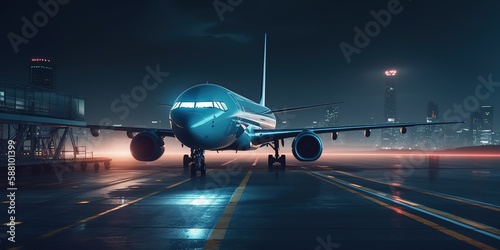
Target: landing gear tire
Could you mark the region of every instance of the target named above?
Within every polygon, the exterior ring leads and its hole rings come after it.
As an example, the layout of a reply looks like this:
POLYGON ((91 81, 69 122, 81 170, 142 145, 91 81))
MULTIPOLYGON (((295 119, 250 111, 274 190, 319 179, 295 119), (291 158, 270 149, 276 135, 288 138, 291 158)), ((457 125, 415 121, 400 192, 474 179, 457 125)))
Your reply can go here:
POLYGON ((203 162, 201 168, 200 172, 202 177, 206 176, 206 164, 204 163, 203 162))
POLYGON ((273 155, 268 155, 268 169, 271 170, 273 169, 274 158, 273 155))
MULTIPOLYGON (((273 164, 277 162, 280 163, 280 168, 284 170, 285 168, 286 170, 286 156, 284 155, 279 156, 279 142, 280 141, 276 140, 271 144, 267 144, 269 145, 274 149, 275 153, 275 155, 268 155, 268 169, 270 170, 274 169, 273 164)), ((284 144, 283 142, 282 140, 282 144, 284 144)))
POLYGON ((192 163, 190 167, 191 167, 191 176, 192 178, 196 177, 197 170, 196 168, 196 164, 194 163, 192 163))
POLYGON ((191 156, 184 155, 183 162, 184 165, 188 165, 190 161, 191 163, 191 178, 195 178, 197 174, 197 171, 200 170, 201 176, 204 177, 206 173, 206 167, 204 155, 204 150, 199 148, 195 148, 197 149, 191 149, 191 156))
POLYGON ((183 157, 183 168, 188 168, 189 166, 190 159, 189 155, 185 154, 183 157))
POLYGON ((281 164, 281 168, 284 169, 286 168, 286 157, 285 155, 281 155, 279 159, 279 163, 281 164))

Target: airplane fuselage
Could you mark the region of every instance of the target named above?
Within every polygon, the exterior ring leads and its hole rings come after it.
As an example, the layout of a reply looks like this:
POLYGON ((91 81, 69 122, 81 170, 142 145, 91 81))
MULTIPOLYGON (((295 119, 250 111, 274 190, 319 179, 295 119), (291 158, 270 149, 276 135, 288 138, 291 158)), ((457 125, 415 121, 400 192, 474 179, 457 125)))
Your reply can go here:
POLYGON ((256 148, 258 145, 252 144, 253 129, 274 129, 276 125, 276 119, 273 113, 266 107, 244 97, 221 86, 207 83, 194 86, 181 93, 175 101, 169 115, 172 130, 176 138, 183 144, 191 148, 197 148, 207 150, 247 150, 256 148))

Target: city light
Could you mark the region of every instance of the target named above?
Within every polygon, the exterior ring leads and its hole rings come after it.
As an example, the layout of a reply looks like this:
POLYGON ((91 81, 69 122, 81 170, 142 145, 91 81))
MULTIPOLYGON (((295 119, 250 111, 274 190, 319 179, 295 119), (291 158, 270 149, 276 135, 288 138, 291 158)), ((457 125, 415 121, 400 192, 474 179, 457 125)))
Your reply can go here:
POLYGON ((34 62, 50 62, 50 59, 35 58, 32 58, 31 61, 34 62))
POLYGON ((385 73, 386 76, 395 76, 397 72, 395 69, 390 69, 392 70, 386 70, 385 73))

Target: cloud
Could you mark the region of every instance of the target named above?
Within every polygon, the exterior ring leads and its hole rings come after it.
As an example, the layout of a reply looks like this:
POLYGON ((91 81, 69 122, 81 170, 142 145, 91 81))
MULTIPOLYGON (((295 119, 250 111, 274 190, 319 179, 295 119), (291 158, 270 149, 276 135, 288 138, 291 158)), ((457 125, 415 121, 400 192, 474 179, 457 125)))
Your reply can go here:
POLYGON ((210 37, 220 39, 227 39, 232 41, 244 43, 250 41, 250 37, 247 35, 237 33, 225 32, 221 32, 213 31, 218 28, 219 22, 210 22, 206 23, 202 23, 194 24, 187 29, 185 35, 195 37, 210 37))
MULTIPOLYGON (((170 41, 174 41, 183 40, 187 38, 200 37, 204 37, 220 39, 227 39, 234 42, 238 42, 242 43, 250 41, 250 37, 242 33, 234 32, 217 20, 211 18, 200 14, 201 10, 198 8, 187 8, 184 6, 179 6, 174 3, 168 2, 158 2, 151 4, 140 13, 137 17, 135 28, 136 32, 140 39, 155 43, 164 43, 170 41)), ((212 11, 212 8, 204 11, 212 11)))

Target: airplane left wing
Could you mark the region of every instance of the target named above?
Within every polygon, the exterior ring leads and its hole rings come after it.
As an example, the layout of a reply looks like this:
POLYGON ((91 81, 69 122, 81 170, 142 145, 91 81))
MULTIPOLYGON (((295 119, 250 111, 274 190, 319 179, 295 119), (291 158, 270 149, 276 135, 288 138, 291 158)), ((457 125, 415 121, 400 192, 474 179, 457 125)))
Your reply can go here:
POLYGON ((148 130, 154 130, 159 136, 164 137, 175 137, 174 134, 171 129, 152 128, 134 127, 114 126, 109 126, 91 125, 87 125, 83 127, 90 128, 92 134, 96 133, 99 134, 99 130, 103 129, 103 130, 124 131, 128 133, 137 133, 142 132, 148 130))
POLYGON ((407 127, 424 126, 464 123, 465 122, 435 122, 431 123, 397 123, 385 124, 365 125, 349 126, 327 127, 315 128, 293 129, 280 129, 274 130, 256 129, 253 131, 252 142, 253 144, 257 145, 274 141, 288 138, 295 137, 303 132, 308 131, 318 134, 327 133, 335 133, 340 132, 362 130, 369 131, 372 129, 397 128, 401 128, 405 133, 407 127))
POLYGON ((132 127, 115 126, 95 125, 89 125, 82 121, 74 121, 62 119, 43 117, 30 116, 10 114, 0 114, 0 123, 11 124, 15 124, 36 125, 41 126, 64 127, 89 128, 94 136, 96 134, 98 135, 101 129, 106 130, 123 131, 132 133, 136 133, 148 130, 153 130, 161 137, 175 137, 171 129, 154 128, 132 127))

